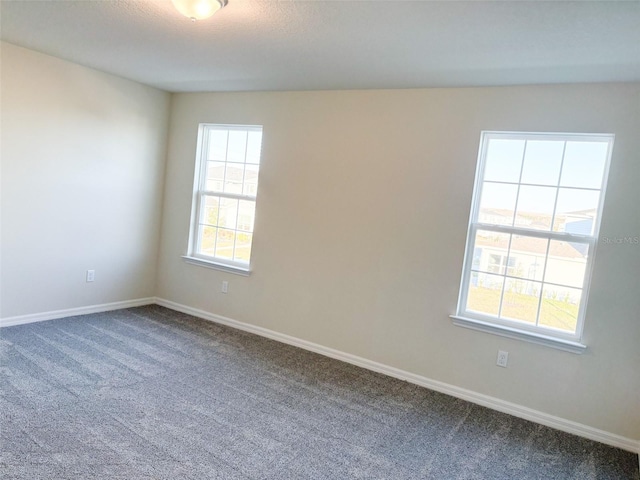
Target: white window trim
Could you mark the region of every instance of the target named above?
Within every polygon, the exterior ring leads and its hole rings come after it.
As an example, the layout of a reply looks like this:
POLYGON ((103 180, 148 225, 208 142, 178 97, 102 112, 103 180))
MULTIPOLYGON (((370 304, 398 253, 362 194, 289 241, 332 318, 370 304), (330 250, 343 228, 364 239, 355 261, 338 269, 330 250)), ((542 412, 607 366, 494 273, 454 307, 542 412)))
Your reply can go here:
POLYGON ((538 133, 532 132, 505 132, 483 131, 481 137, 464 258, 461 283, 456 314, 449 316, 455 325, 497 335, 526 341, 574 353, 583 353, 587 347, 582 341, 586 309, 602 215, 614 138, 613 134, 538 133), (488 145, 491 138, 522 140, 557 140, 561 137, 564 141, 579 140, 608 141, 607 155, 600 192, 597 216, 592 235, 582 235, 563 232, 543 231, 518 227, 478 223, 479 206, 484 178, 485 162, 488 145), (466 300, 473 262, 473 248, 475 233, 479 229, 503 233, 522 234, 534 237, 577 243, 583 243, 589 246, 588 254, 575 334, 528 324, 467 311, 466 300))
POLYGON ((182 257, 185 262, 194 265, 209 268, 239 275, 248 276, 251 274, 251 270, 244 264, 240 265, 223 264, 212 260, 208 257, 204 257, 196 255, 183 255, 182 257))
POLYGON ((198 128, 197 143, 191 213, 187 252, 182 258, 186 263, 194 265, 249 277, 251 273, 251 263, 247 263, 213 257, 197 253, 199 240, 197 225, 201 216, 202 202, 202 196, 213 195, 222 197, 253 201, 257 204, 257 195, 246 195, 216 192, 206 190, 203 186, 206 181, 206 160, 203 153, 207 151, 208 143, 205 137, 210 127, 232 130, 258 130, 262 131, 263 127, 259 125, 244 125, 201 123, 198 128))
POLYGON ((549 336, 536 332, 525 332, 520 329, 511 327, 504 325, 498 325, 492 322, 486 322, 476 319, 455 315, 450 316, 454 325, 509 338, 525 341, 573 353, 581 354, 586 350, 587 346, 579 341, 573 341, 549 336))

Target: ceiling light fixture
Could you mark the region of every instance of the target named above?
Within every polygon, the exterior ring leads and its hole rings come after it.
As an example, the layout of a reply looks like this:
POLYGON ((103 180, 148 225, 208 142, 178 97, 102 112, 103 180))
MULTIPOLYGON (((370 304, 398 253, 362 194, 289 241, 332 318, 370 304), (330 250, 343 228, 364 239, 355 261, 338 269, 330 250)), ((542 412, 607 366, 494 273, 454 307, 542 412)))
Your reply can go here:
POLYGON ((172 2, 175 7, 180 13, 193 21, 205 19, 210 17, 217 11, 228 4, 228 0, 172 0, 172 2))

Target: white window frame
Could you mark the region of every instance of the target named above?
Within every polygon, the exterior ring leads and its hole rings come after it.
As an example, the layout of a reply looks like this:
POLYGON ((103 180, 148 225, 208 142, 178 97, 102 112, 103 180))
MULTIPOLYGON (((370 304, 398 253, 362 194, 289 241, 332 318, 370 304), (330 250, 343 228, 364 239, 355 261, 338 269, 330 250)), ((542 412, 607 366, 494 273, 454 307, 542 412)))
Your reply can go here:
MULTIPOLYGON (((481 137, 466 245, 464 261, 456 315, 451 315, 454 325, 544 345, 575 353, 582 353, 587 348, 582 342, 584 322, 595 255, 603 209, 614 138, 613 134, 538 133, 524 132, 505 132, 483 131, 481 137), (491 139, 520 140, 589 141, 608 142, 607 156, 602 181, 597 214, 592 234, 587 235, 563 232, 537 230, 518 226, 510 226, 478 222, 479 212, 488 146, 491 139), (585 244, 589 247, 575 333, 564 332, 559 330, 496 317, 467 310, 466 302, 473 265, 475 237, 478 230, 490 231, 560 241, 585 244)), ((528 184, 522 182, 522 165, 518 187, 528 184)), ((547 259, 550 254, 547 247, 547 259)))
MULTIPOLYGON (((254 195, 248 195, 207 190, 207 153, 209 149, 209 131, 217 129, 243 131, 258 131, 262 133, 263 127, 259 125, 239 125, 200 123, 198 129, 197 146, 191 214, 188 245, 188 253, 181 257, 188 263, 246 276, 251 273, 251 260, 247 263, 200 253, 200 236, 199 232, 200 220, 203 214, 203 205, 207 196, 212 196, 253 202, 257 207, 257 194, 259 179, 256 183, 256 191, 254 195)), ((261 162, 252 165, 261 165, 261 162)), ((229 162, 225 158, 225 163, 229 162)))

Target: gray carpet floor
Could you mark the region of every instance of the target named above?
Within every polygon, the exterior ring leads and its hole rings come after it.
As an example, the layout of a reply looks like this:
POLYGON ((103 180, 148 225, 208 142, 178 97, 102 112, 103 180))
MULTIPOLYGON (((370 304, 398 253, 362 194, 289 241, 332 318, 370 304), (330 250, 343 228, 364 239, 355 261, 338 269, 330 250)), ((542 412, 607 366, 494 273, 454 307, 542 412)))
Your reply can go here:
POLYGON ((322 356, 156 306, 149 306, 0 329, 1 375, 1 479, 219 479, 223 480, 258 479, 580 479, 639 479, 637 455, 554 430, 322 356))

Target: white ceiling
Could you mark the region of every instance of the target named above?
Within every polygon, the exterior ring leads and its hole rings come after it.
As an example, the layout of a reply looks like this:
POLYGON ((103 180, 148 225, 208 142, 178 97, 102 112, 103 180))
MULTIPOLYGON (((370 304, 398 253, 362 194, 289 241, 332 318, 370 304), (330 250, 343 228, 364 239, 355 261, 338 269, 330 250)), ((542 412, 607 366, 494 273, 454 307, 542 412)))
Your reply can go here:
POLYGON ((45 0, 1 0, 1 38, 6 41, 170 91, 226 91, 397 88, 453 86, 506 85, 543 83, 640 81, 640 1, 571 2, 397 1, 316 1, 234 0, 208 20, 193 23, 176 12, 169 0, 45 0))

